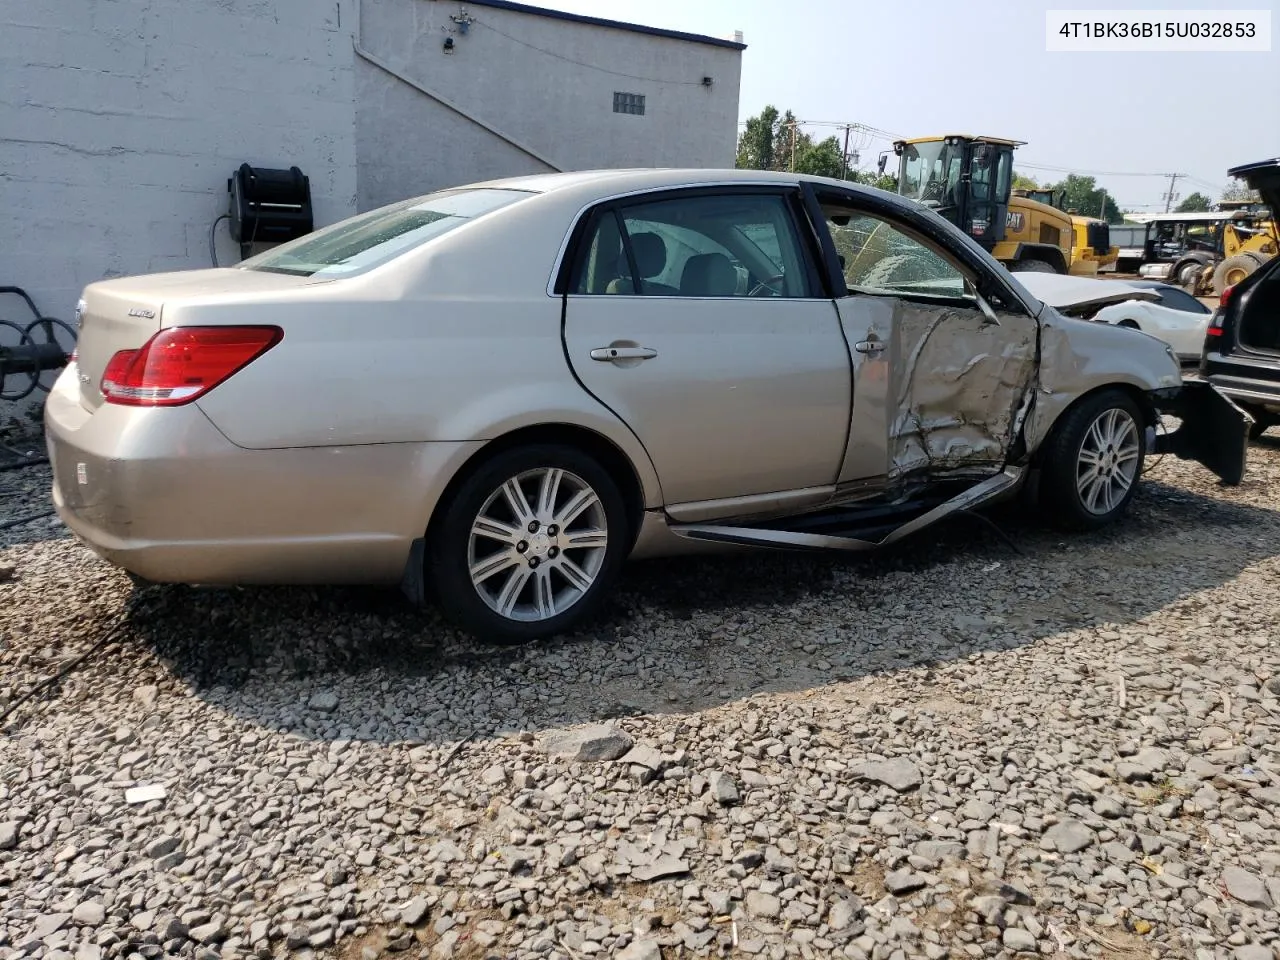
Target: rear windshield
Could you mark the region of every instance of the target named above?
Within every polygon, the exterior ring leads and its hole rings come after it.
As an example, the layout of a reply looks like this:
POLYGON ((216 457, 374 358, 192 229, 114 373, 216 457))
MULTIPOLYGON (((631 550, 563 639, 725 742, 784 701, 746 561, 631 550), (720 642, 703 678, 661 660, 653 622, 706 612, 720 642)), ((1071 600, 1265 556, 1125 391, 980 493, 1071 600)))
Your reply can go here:
POLYGON ((318 277, 343 277, 365 271, 388 261, 477 217, 533 195, 526 191, 479 188, 444 191, 386 206, 351 218, 278 246, 241 262, 239 266, 245 269, 318 277))

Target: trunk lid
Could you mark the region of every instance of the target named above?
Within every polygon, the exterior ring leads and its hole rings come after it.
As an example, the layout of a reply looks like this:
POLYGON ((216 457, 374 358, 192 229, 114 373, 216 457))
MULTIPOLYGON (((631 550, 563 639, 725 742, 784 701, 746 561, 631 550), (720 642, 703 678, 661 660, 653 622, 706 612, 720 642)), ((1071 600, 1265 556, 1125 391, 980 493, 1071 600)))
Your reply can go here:
POLYGON ((163 311, 165 304, 181 299, 276 290, 328 281, 277 273, 231 268, 218 268, 143 275, 100 281, 87 286, 77 309, 78 337, 76 351, 81 404, 90 411, 96 410, 104 401, 100 388, 101 379, 112 356, 119 351, 139 348, 164 326, 163 311))

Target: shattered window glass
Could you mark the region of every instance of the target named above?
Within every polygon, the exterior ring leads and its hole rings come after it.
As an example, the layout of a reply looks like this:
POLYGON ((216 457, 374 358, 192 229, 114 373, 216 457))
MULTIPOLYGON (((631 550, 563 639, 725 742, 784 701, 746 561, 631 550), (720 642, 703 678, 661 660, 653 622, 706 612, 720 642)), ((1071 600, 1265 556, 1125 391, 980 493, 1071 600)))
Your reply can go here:
POLYGON ((881 219, 861 214, 837 212, 828 212, 828 226, 843 267, 846 285, 851 292, 892 292, 953 297, 965 297, 968 288, 966 279, 961 271, 938 254, 881 219))

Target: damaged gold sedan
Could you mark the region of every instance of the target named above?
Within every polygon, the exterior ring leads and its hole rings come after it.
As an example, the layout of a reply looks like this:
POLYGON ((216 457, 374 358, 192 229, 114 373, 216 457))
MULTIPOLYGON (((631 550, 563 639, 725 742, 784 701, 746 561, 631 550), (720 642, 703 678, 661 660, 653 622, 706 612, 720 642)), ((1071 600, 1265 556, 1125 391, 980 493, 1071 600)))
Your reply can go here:
POLYGON ((1250 418, 1206 383, 1184 382, 1167 346, 1136 331, 1066 318, 1032 296, 975 241, 921 205, 843 181, 758 171, 632 170, 530 176, 443 191, 363 214, 228 268, 103 281, 85 289, 79 354, 57 382, 45 410, 57 506, 64 521, 95 550, 144 579, 196 583, 399 583, 415 601, 432 596, 455 624, 489 641, 520 642, 573 629, 598 609, 626 559, 727 545, 867 551, 902 538, 952 513, 1023 492, 1036 497, 1048 518, 1081 529, 1113 523, 1129 506, 1149 452, 1195 458, 1231 485, 1242 478, 1250 418), (1172 433, 1157 429, 1163 412, 1182 420, 1172 433))

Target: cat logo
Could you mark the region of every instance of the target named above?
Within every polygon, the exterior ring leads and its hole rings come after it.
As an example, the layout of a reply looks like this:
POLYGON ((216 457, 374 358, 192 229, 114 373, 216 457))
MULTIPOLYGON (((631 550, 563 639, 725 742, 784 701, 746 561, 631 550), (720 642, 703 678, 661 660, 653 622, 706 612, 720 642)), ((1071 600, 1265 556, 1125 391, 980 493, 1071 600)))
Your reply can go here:
POLYGON ((1024 215, 1022 212, 1017 212, 1011 211, 1007 213, 1006 222, 1006 229, 1015 232, 1021 231, 1023 227, 1024 215))

